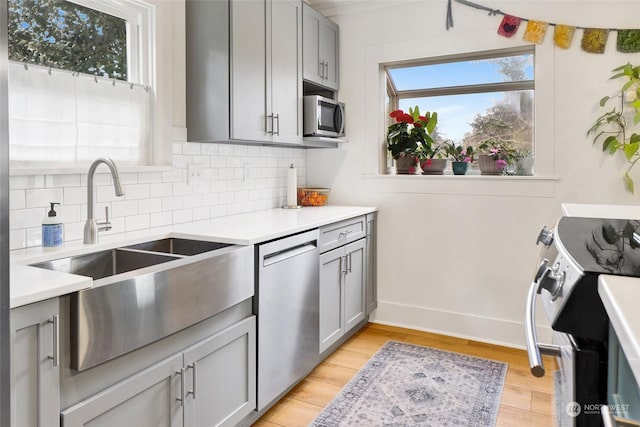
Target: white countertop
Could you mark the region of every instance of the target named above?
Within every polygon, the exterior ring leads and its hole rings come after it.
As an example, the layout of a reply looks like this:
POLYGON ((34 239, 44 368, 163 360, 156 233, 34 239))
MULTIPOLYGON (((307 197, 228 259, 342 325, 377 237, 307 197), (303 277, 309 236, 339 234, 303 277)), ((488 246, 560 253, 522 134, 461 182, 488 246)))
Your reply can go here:
POLYGON ((91 287, 93 282, 91 278, 41 269, 24 265, 39 262, 137 243, 152 239, 171 237, 193 238, 240 245, 252 245, 376 211, 374 207, 338 206, 327 206, 323 207, 304 207, 298 210, 286 209, 274 209, 230 216, 207 220, 108 236, 101 236, 101 243, 86 246, 80 242, 72 242, 54 250, 45 250, 41 247, 11 252, 10 283, 10 307, 13 308, 91 287))
POLYGON ((640 311, 639 307, 640 297, 640 278, 635 278, 619 276, 599 275, 598 291, 611 322, 636 380, 640 382, 640 311))
POLYGON ((621 219, 640 219, 640 206, 632 205, 617 205, 595 204, 562 203, 562 212, 564 216, 598 218, 621 219))

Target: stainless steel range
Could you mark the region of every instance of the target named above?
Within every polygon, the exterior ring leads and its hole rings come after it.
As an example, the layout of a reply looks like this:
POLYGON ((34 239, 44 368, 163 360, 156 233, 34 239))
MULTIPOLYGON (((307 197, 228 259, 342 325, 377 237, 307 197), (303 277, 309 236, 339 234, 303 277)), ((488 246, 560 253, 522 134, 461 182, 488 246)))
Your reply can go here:
POLYGON ((559 364, 559 377, 556 382, 556 395, 559 421, 561 426, 602 426, 602 418, 599 406, 607 403, 607 352, 609 325, 607 314, 598 294, 598 275, 603 274, 640 277, 640 221, 633 220, 563 217, 553 230, 542 229, 537 241, 543 245, 538 267, 528 293, 525 317, 526 342, 532 374, 539 377, 545 374, 541 353, 556 356, 559 364), (536 295, 540 295, 545 312, 553 330, 551 344, 538 344, 535 328, 536 295))

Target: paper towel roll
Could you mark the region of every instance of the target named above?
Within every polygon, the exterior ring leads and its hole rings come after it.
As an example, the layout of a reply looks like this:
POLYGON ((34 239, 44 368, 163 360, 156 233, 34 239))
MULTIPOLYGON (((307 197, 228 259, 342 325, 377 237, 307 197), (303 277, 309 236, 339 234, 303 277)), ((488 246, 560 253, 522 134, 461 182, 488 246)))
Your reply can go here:
POLYGON ((296 169, 292 163, 287 172, 287 186, 286 201, 286 205, 290 207, 297 206, 297 173, 296 169))

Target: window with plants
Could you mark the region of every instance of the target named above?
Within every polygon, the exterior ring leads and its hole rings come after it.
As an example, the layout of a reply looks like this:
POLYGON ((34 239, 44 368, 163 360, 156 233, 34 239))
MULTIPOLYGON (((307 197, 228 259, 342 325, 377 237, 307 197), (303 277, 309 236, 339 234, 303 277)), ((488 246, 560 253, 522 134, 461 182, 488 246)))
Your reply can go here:
MULTIPOLYGON (((395 121, 400 117, 398 111, 411 116, 411 110, 437 112, 437 126, 428 133, 435 145, 442 145, 452 161, 462 157, 471 163, 470 173, 478 173, 480 155, 489 155, 495 159, 500 174, 517 175, 533 175, 534 139, 534 47, 519 48, 481 52, 385 65, 387 81, 388 112, 396 114, 395 121), (470 149, 471 156, 457 155, 470 149), (527 159, 526 165, 518 161, 527 159)), ((389 150, 389 158, 397 159, 397 145, 389 150)))

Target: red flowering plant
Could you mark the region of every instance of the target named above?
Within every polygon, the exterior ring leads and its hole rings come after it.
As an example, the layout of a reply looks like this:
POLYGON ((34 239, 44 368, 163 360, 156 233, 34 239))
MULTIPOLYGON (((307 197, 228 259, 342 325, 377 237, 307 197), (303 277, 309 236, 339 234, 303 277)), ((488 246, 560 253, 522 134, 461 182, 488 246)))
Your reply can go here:
POLYGON ((427 112, 423 115, 420 114, 419 107, 409 108, 408 114, 402 110, 396 110, 390 113, 390 117, 395 119, 395 123, 388 126, 387 141, 387 148, 394 160, 402 156, 409 156, 423 158, 431 158, 441 151, 439 147, 430 135, 434 130, 437 124, 437 112, 427 112))

